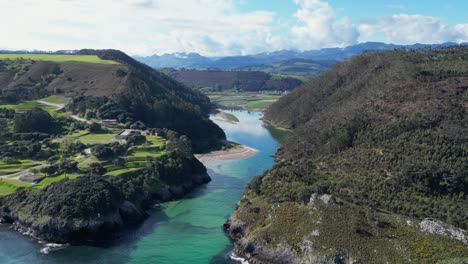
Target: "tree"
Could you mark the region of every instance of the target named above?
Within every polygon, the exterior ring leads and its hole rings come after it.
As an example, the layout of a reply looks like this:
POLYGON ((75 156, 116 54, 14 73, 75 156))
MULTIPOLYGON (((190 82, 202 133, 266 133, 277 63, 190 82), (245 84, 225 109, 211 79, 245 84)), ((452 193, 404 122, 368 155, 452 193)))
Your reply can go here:
POLYGON ((107 171, 100 163, 92 163, 88 169, 88 175, 93 176, 100 176, 104 175, 107 171))
POLYGON ((98 158, 99 159, 104 159, 110 157, 114 155, 114 153, 111 148, 105 145, 96 145, 92 150, 92 154, 98 158))
POLYGON ((97 132, 102 130, 102 129, 101 125, 95 122, 91 122, 93 123, 89 124, 88 128, 90 132, 97 132))
POLYGON ((53 175, 57 173, 59 168, 58 167, 57 165, 50 165, 48 166, 43 167, 39 170, 43 173, 47 174, 49 176, 53 175))
POLYGON ((65 155, 74 153, 79 152, 86 148, 86 146, 78 140, 76 139, 64 138, 60 144, 60 150, 63 155, 65 155))
POLYGON ((16 114, 14 120, 14 128, 15 132, 19 133, 32 132, 44 132, 46 133, 51 131, 53 127, 53 119, 49 113, 37 107, 30 110, 20 114, 16 114))

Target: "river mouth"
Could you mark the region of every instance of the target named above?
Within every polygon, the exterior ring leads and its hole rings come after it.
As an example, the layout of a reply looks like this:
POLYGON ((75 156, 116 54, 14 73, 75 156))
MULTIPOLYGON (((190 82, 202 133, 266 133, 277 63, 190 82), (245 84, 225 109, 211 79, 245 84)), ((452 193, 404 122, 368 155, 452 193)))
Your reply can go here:
POLYGON ((144 223, 133 230, 124 234, 116 240, 100 247, 82 246, 71 246, 45 255, 39 252, 43 246, 27 237, 0 226, 0 263, 144 263, 169 263, 174 264, 181 263, 239 263, 230 259, 233 245, 222 229, 223 224, 233 211, 246 186, 253 177, 261 174, 272 166, 274 161, 272 157, 277 148, 277 141, 272 135, 268 127, 260 120, 262 114, 258 112, 250 112, 239 110, 232 110, 227 112, 234 115, 240 120, 237 124, 211 119, 224 130, 229 140, 245 145, 258 151, 255 155, 239 160, 222 160, 205 163, 212 181, 208 184, 196 189, 180 200, 161 204, 160 207, 152 209, 149 217, 144 223))

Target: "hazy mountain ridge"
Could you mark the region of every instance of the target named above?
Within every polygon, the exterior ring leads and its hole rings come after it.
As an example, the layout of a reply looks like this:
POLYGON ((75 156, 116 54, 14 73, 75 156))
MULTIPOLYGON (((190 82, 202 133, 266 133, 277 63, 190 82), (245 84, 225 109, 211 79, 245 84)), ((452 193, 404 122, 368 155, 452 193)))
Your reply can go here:
MULTIPOLYGON (((335 60, 339 61, 353 56, 358 55, 367 50, 380 50, 403 49, 414 49, 430 47, 440 47, 458 45, 455 43, 431 44, 422 44, 404 45, 388 44, 377 42, 367 42, 343 48, 327 48, 316 50, 303 51, 285 50, 242 56, 214 57, 206 57, 196 53, 177 53, 160 55, 144 56, 135 56, 134 58, 154 68, 173 68, 178 69, 182 68, 195 69, 233 69, 259 65, 270 64, 292 59, 325 60, 335 60)), ((467 43, 463 43, 459 45, 467 45, 467 43)))

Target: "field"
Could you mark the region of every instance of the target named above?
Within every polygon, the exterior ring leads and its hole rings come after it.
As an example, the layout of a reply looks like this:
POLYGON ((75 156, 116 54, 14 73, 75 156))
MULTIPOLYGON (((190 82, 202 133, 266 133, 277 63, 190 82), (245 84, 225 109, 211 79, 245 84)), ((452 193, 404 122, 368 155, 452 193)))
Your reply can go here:
POLYGON ((108 173, 105 175, 114 176, 121 176, 126 174, 133 173, 140 171, 146 168, 146 157, 150 157, 154 159, 158 159, 167 153, 163 149, 165 141, 161 138, 156 136, 147 136, 147 143, 133 148, 127 156, 123 157, 125 164, 121 167, 116 167, 109 162, 104 162, 103 165, 107 169, 108 173))
POLYGON ((105 64, 118 64, 120 63, 110 60, 101 60, 98 56, 94 55, 71 55, 49 54, 0 54, 0 60, 4 59, 8 59, 13 60, 19 58, 29 59, 34 60, 51 61, 56 62, 82 62, 86 63, 105 64))
POLYGON ((83 144, 91 145, 102 144, 106 144, 111 142, 112 138, 113 138, 121 132, 120 130, 108 131, 90 133, 89 131, 83 130, 67 136, 65 137, 68 138, 76 139, 80 140, 83 144))
POLYGON ((39 190, 55 182, 61 181, 62 180, 66 178, 72 179, 76 179, 78 176, 75 174, 64 174, 53 177, 47 177, 40 182, 39 184, 33 185, 32 189, 35 190, 39 190))
POLYGON ((15 180, 9 179, 0 179, 0 197, 8 195, 13 193, 17 191, 21 188, 28 188, 32 186, 30 183, 27 183, 15 180))
POLYGON ((52 95, 48 97, 40 99, 40 101, 43 101, 55 104, 67 104, 69 101, 69 99, 62 97, 52 95))
POLYGON ((209 98, 219 107, 223 109, 243 109, 251 111, 254 110, 262 111, 266 109, 269 105, 278 100, 282 96, 279 94, 274 94, 251 92, 242 92, 240 93, 236 92, 231 91, 227 92, 208 93, 209 98))
POLYGON ((277 101, 277 99, 269 99, 267 100, 251 101, 244 106, 245 109, 249 111, 258 110, 263 110, 267 109, 270 105, 277 101))
POLYGON ((1 109, 2 108, 13 109, 18 112, 23 112, 29 110, 33 108, 38 107, 46 111, 51 112, 57 109, 56 108, 56 107, 43 104, 40 103, 36 101, 25 101, 15 104, 6 104, 4 105, 0 104, 1 109))
POLYGON ((2 161, 0 161, 0 175, 4 175, 13 174, 21 171, 41 164, 41 163, 36 162, 27 160, 18 160, 17 163, 9 164, 6 163, 2 161))

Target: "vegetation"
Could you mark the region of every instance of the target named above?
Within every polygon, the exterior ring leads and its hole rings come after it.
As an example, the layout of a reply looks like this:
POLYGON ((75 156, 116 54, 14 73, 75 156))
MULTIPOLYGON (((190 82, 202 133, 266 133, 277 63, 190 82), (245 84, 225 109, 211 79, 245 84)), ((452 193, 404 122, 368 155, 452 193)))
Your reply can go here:
POLYGON ((69 101, 69 99, 63 97, 55 96, 57 95, 53 95, 45 98, 42 98, 39 100, 43 101, 56 104, 67 104, 69 101))
POLYGON ((48 132, 52 130, 54 124, 51 115, 47 112, 39 108, 34 108, 30 110, 20 114, 16 114, 14 120, 14 129, 16 133, 39 132, 48 132))
POLYGON ((272 91, 285 91, 292 90, 298 86, 303 82, 296 78, 275 76, 259 71, 234 71, 212 70, 174 70, 166 69, 165 72, 178 81, 193 89, 205 92, 222 92, 228 90, 234 90, 239 92, 272 91))
POLYGON ((272 103, 276 101, 281 97, 281 93, 275 92, 264 93, 250 92, 243 92, 239 93, 234 91, 225 91, 218 93, 209 93, 207 94, 210 98, 219 108, 226 109, 235 109, 256 110, 264 110, 272 103))
POLYGON ((95 55, 74 55, 52 54, 18 54, 0 54, 0 60, 6 60, 6 59, 10 60, 21 59, 38 60, 42 61, 63 62, 77 62, 85 63, 108 64, 118 64, 118 62, 110 60, 104 60, 95 55))
POLYGON ((265 100, 254 101, 247 103, 244 107, 245 109, 250 111, 259 110, 261 111, 266 109, 272 104, 278 100, 275 99, 269 99, 265 100))
POLYGON ((432 263, 457 257, 464 259, 468 256, 466 245, 446 237, 429 235, 420 231, 418 225, 422 218, 436 219, 464 230, 468 229, 468 178, 466 161, 468 157, 466 105, 468 78, 468 51, 466 46, 432 50, 391 51, 378 53, 367 53, 340 64, 282 98, 268 109, 264 117, 274 124, 294 129, 276 156, 277 162, 273 169, 252 181, 234 218, 250 224, 247 237, 257 242, 266 241, 274 248, 277 243, 283 243, 281 249, 291 247, 294 254, 309 255, 303 252, 305 240, 310 240, 312 245, 332 249, 323 253, 320 248, 312 250, 316 257, 325 256, 331 259, 330 253, 343 252, 352 258, 365 262, 381 262, 400 263, 410 261, 404 257, 410 255, 411 262, 432 263), (311 197, 324 194, 334 198, 327 209, 311 205, 311 197), (315 230, 321 234, 314 237, 306 236, 315 230), (417 223, 411 228, 407 223, 408 218, 417 223), (291 227, 279 224, 284 222, 297 223, 291 227), (308 215, 321 216, 316 221, 308 215))
MULTIPOLYGON (((66 98, 72 98, 66 110, 86 119, 116 119, 124 127, 162 127, 171 129, 188 136, 193 143, 196 151, 202 152, 221 147, 225 136, 222 130, 209 120, 208 116, 212 106, 207 97, 182 85, 181 84, 143 64, 139 63, 121 52, 113 50, 82 50, 73 55, 35 54, 39 57, 50 56, 56 58, 55 61, 36 60, 33 53, 28 57, 18 57, 7 59, 7 54, 0 58, 0 72, 5 76, 0 79, 0 103, 7 108, 18 109, 22 107, 17 103, 24 102, 38 106, 37 100, 41 98, 50 103, 61 104, 66 102, 66 98), (80 61, 71 63, 64 60, 73 59, 112 61, 116 63, 108 64, 89 63, 84 68, 80 61), (64 61, 58 62, 62 57, 64 61)), ((55 107, 41 105, 40 107, 49 110, 55 107)), ((32 109, 31 105, 25 105, 23 109, 32 109)))
POLYGON ((259 71, 284 77, 292 77, 300 79, 304 81, 316 76, 333 66, 338 61, 319 61, 303 59, 293 59, 265 65, 251 66, 240 69, 244 70, 255 71, 259 71))

